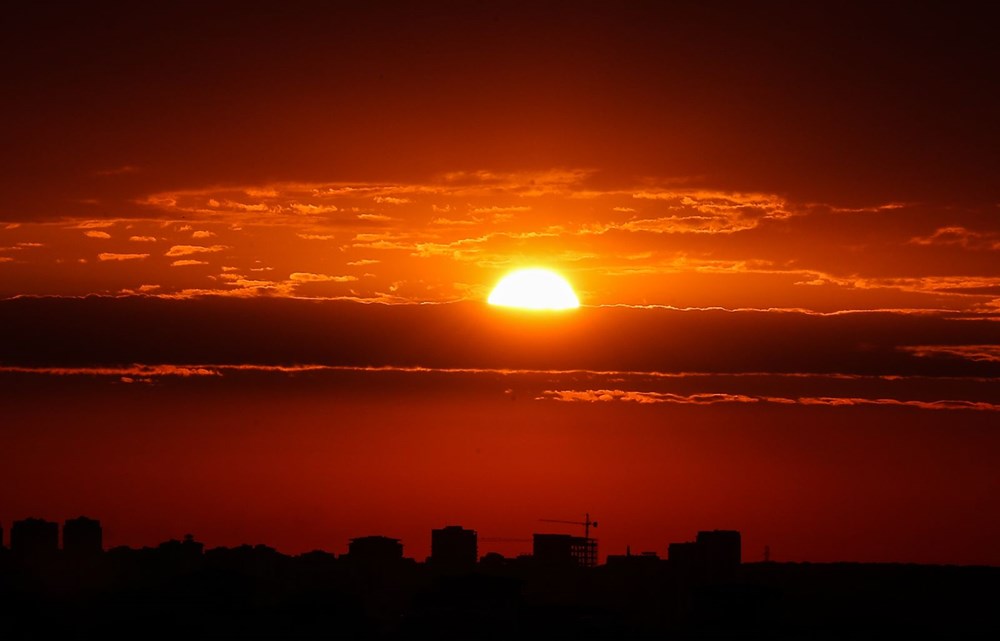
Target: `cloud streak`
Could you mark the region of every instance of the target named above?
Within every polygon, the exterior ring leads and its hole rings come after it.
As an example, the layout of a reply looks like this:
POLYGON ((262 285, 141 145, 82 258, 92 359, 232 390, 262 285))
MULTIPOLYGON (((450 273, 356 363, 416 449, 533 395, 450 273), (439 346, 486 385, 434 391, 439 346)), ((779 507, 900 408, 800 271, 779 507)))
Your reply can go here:
POLYGON ((205 253, 213 253, 226 250, 229 247, 222 245, 203 246, 191 245, 173 245, 164 255, 168 257, 177 257, 205 253))
MULTIPOLYGON (((550 382, 578 381, 581 376, 609 381, 648 378, 651 373, 456 368, 341 366, 317 364, 292 365, 272 364, 133 364, 126 366, 73 367, 54 367, 0 366, 0 374, 19 375, 111 378, 127 383, 154 383, 160 379, 212 377, 241 374, 311 375, 344 374, 362 376, 397 375, 407 377, 434 377, 421 384, 440 386, 443 382, 436 377, 447 376, 452 382, 459 380, 478 381, 477 385, 487 385, 511 398, 517 398, 516 388, 526 391, 525 398, 540 402, 608 404, 713 406, 723 404, 754 404, 793 405, 805 407, 849 407, 880 406, 935 411, 967 411, 1000 412, 1000 403, 979 399, 935 399, 848 395, 786 395, 743 393, 729 391, 673 392, 619 388, 543 389, 530 393, 532 387, 550 382)), ((717 385, 734 375, 685 374, 668 375, 671 379, 681 382, 686 379, 702 380, 717 385)), ((872 377, 830 377, 802 373, 785 376, 831 382, 839 380, 872 381, 872 377)), ((774 375, 745 373, 737 376, 751 386, 756 378, 768 378, 774 375)), ((405 378, 396 384, 406 385, 405 378)))
POLYGON ((824 406, 842 407, 875 405, 880 406, 906 407, 927 410, 963 410, 1000 412, 1000 404, 979 401, 957 400, 953 399, 929 401, 887 398, 837 397, 805 397, 751 396, 739 394, 705 393, 684 395, 671 393, 613 389, 597 389, 593 390, 546 390, 536 399, 563 402, 608 403, 615 402, 646 404, 710 405, 727 403, 771 403, 783 405, 824 406))
POLYGON ((139 260, 148 258, 150 254, 140 253, 119 253, 105 252, 98 254, 99 261, 124 261, 139 260))

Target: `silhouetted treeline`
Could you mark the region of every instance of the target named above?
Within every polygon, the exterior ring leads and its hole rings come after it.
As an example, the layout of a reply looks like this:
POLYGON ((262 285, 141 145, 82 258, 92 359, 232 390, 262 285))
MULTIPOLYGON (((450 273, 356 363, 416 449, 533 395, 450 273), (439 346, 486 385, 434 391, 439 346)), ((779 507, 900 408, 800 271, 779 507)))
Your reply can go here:
POLYGON ((290 557, 264 545, 208 549, 190 537, 144 549, 116 548, 93 555, 62 551, 41 555, 17 555, 0 547, 0 608, 4 638, 37 638, 61 635, 197 638, 424 638, 447 639, 590 638, 853 638, 870 635, 930 632, 950 638, 999 633, 1000 568, 904 565, 756 563, 739 565, 723 575, 649 555, 612 556, 606 564, 592 568, 542 562, 528 555, 512 559, 489 553, 471 567, 442 566, 403 558, 385 537, 365 537, 352 554, 336 556, 319 551, 290 557))

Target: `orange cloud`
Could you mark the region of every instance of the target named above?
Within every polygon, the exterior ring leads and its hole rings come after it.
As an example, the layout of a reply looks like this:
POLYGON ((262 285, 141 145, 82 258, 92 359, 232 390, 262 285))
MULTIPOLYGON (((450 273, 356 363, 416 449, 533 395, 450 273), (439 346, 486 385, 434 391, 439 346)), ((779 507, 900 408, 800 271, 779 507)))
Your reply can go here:
MULTIPOLYGON (((296 203, 292 203, 288 206, 294 211, 301 214, 316 215, 332 213, 339 211, 339 208, 335 205, 329 204, 325 205, 296 203)), ((276 191, 273 195, 278 195, 276 191)))
POLYGON ((111 220, 83 220, 69 227, 71 229, 99 229, 111 227, 115 225, 115 221, 111 220))
POLYGON ((171 267, 195 266, 202 265, 208 265, 209 263, 205 261, 198 260, 192 259, 184 259, 182 260, 176 260, 171 263, 171 267))
POLYGON ((110 239, 111 235, 107 232, 91 230, 84 232, 84 235, 91 238, 100 239, 110 239))
POLYGON ((898 349, 911 353, 916 356, 925 358, 942 356, 982 362, 1000 363, 1000 345, 925 345, 921 346, 905 346, 898 349))
POLYGON ((174 257, 190 255, 202 253, 212 253, 222 251, 229 248, 223 245, 215 245, 207 247, 203 246, 187 245, 174 245, 164 255, 168 257, 174 257))
POLYGON ((970 230, 961 226, 950 226, 939 228, 929 236, 918 236, 910 239, 910 243, 920 245, 949 245, 978 250, 1000 250, 1000 234, 993 232, 981 232, 970 230))
POLYGON ((505 213, 524 212, 531 211, 531 206, 488 206, 486 207, 476 207, 471 209, 470 212, 474 214, 493 213, 493 214, 500 213, 505 213))
POLYGON ((886 398, 838 397, 803 397, 751 396, 739 394, 705 393, 684 395, 671 393, 600 389, 598 390, 546 390, 535 400, 553 400, 561 402, 632 402, 640 404, 653 404, 660 403, 706 405, 721 403, 755 403, 762 402, 811 406, 843 406, 882 405, 914 408, 928 410, 955 410, 1000 411, 1000 404, 981 401, 957 400, 941 400, 929 401, 886 398))
POLYGON ((98 254, 98 259, 101 261, 123 261, 144 259, 148 257, 150 254, 127 253, 115 253, 106 252, 98 254))
POLYGON ((356 276, 350 275, 335 276, 323 274, 296 272, 290 275, 290 280, 303 283, 310 282, 350 282, 359 280, 356 276))
POLYGON ((737 394, 707 393, 684 395, 661 392, 653 392, 631 391, 616 389, 601 389, 597 390, 545 390, 537 400, 554 400, 564 402, 582 401, 587 402, 610 402, 614 401, 631 402, 642 404, 669 403, 705 405, 730 402, 753 403, 760 402, 759 398, 737 394))

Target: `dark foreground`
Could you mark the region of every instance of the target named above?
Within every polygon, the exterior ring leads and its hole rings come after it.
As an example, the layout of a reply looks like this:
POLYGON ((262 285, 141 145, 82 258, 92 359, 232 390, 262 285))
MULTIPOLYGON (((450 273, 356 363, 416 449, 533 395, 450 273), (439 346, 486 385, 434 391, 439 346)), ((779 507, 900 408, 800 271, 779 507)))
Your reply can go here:
POLYGON ((191 556, 179 544, 175 549, 115 550, 88 558, 54 558, 26 561, 4 556, 0 562, 0 611, 5 639, 84 635, 96 638, 364 638, 505 639, 538 638, 616 639, 879 638, 887 634, 904 639, 922 632, 944 638, 1000 638, 1000 568, 907 565, 746 563, 722 577, 686 572, 656 558, 626 557, 593 569, 539 565, 530 559, 488 559, 471 571, 455 572, 409 561, 386 564, 356 563, 317 552, 290 558, 264 546, 212 550, 191 556))

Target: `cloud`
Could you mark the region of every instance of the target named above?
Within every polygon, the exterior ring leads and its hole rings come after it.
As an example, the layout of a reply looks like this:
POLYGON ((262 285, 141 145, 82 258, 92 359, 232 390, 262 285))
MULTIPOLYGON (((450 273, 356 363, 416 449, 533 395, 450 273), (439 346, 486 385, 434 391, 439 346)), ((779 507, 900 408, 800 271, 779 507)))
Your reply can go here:
POLYGON ((864 277, 844 278, 823 274, 822 279, 835 283, 860 289, 888 288, 921 293, 932 293, 959 296, 978 296, 1000 293, 1000 277, 952 276, 898 277, 893 278, 873 277, 864 277))
POLYGON ((33 373, 66 376, 96 376, 133 377, 166 376, 187 377, 218 376, 222 375, 213 367, 162 364, 158 365, 146 365, 136 364, 131 366, 119 367, 62 367, 30 368, 11 366, 0 366, 0 372, 33 373))
POLYGON ((806 405, 849 406, 872 405, 883 405, 915 408, 929 410, 965 410, 988 411, 1000 411, 1000 404, 980 401, 954 400, 940 400, 930 401, 883 398, 869 399, 871 398, 808 397, 796 399, 799 404, 806 405))
POLYGON ((111 220, 82 220, 84 221, 79 221, 75 224, 69 227, 69 229, 99 229, 111 227, 115 225, 117 221, 111 220))
MULTIPOLYGON (((218 363, 151 364, 77 366, 41 365, 1 365, 0 373, 22 373, 53 376, 162 377, 221 376, 229 373, 260 372, 295 374, 315 372, 352 372, 391 375, 422 376, 426 384, 438 387, 446 380, 450 389, 459 389, 475 380, 510 391, 528 392, 533 384, 557 380, 569 382, 591 377, 614 379, 645 377, 649 374, 632 373, 462 368, 432 368, 416 366, 344 366, 317 364, 218 363)), ((527 393, 524 397, 543 402, 656 405, 708 406, 722 404, 761 404, 843 408, 874 406, 936 411, 1000 412, 1000 404, 987 400, 945 398, 933 399, 846 395, 782 395, 724 392, 704 392, 684 393, 614 388, 543 389, 537 394, 527 393)), ((669 376, 681 385, 688 379, 699 381, 705 374, 678 374, 669 376)), ((839 379, 807 374, 788 375, 808 379, 818 379, 828 386, 839 379)), ((743 379, 748 386, 759 385, 758 379, 769 375, 748 373, 743 379)), ((842 380, 854 384, 866 384, 875 380, 868 377, 847 377, 842 380)), ((927 390, 927 381, 921 381, 913 390, 927 390)), ((712 376, 711 380, 717 385, 725 376, 712 376)), ((882 379, 885 384, 895 383, 896 379, 882 379)))
POLYGON ((174 257, 190 255, 202 253, 212 253, 226 250, 229 246, 219 245, 215 245, 207 247, 203 246, 187 245, 174 245, 164 255, 168 257, 174 257))
POLYGON ((98 254, 98 259, 101 261, 123 261, 144 259, 148 257, 150 254, 128 253, 115 253, 106 252, 98 254))
MULTIPOLYGON (((268 183, 175 191, 148 198, 146 212, 156 218, 104 221, 129 231, 113 235, 152 243, 159 238, 171 258, 194 258, 227 246, 224 261, 246 273, 251 260, 263 260, 282 273, 313 266, 315 272, 338 272, 320 259, 320 252, 340 251, 336 264, 377 255, 384 261, 377 278, 358 284, 358 297, 371 297, 393 280, 425 281, 425 286, 405 289, 409 303, 478 298, 500 270, 524 263, 545 261, 555 270, 566 269, 587 303, 669 303, 682 307, 783 308, 816 310, 897 308, 1000 310, 1000 284, 991 252, 984 250, 996 212, 925 205, 857 207, 849 212, 821 204, 789 201, 781 195, 690 187, 705 181, 672 182, 667 179, 610 177, 581 171, 507 173, 476 171, 447 174, 424 181, 332 183, 268 183), (401 204, 372 207, 375 198, 409 200, 401 204), (205 229, 217 234, 209 243, 190 239, 205 229), (281 241, 263 245, 255 241, 265 235, 281 241)), ((95 273, 82 280, 66 278, 55 266, 47 283, 9 286, 2 294, 49 292, 81 294, 110 291, 95 273)), ((45 240, 56 254, 68 246, 53 231, 68 228, 63 220, 30 239, 45 240)), ((166 292, 192 285, 176 280, 163 282, 166 292)), ((288 288, 277 295, 302 296, 304 288, 288 288)))
POLYGON ((204 239, 212 237, 216 235, 214 232, 205 230, 196 230, 192 232, 192 238, 197 239, 204 239))
POLYGON ((430 220, 430 225, 451 226, 469 226, 483 223, 482 220, 478 218, 460 219, 455 219, 440 217, 430 220))
POLYGON ((706 393, 685 395, 657 392, 629 391, 617 389, 601 389, 597 390, 544 390, 538 400, 554 400, 564 402, 582 401, 587 402, 608 402, 617 401, 644 404, 666 403, 707 405, 721 403, 755 403, 762 399, 744 395, 713 393, 706 393))
POLYGON ((908 241, 912 244, 928 246, 933 245, 956 246, 968 249, 977 250, 1000 250, 1000 233, 994 232, 983 232, 973 231, 961 226, 940 227, 928 236, 915 236, 908 241))
POLYGON ((347 262, 347 265, 352 266, 362 266, 376 264, 380 263, 382 261, 375 259, 362 259, 358 260, 347 262))
POLYGON ((84 232, 84 235, 91 238, 100 239, 109 239, 112 237, 109 233, 102 231, 96 231, 92 230, 84 232))
POLYGON ((981 401, 955 400, 936 400, 932 401, 884 398, 840 397, 803 397, 795 398, 775 396, 750 396, 741 394, 703 393, 686 395, 670 393, 635 391, 615 389, 600 389, 596 390, 546 390, 535 400, 553 400, 561 402, 631 402, 641 404, 657 404, 662 403, 692 405, 710 405, 722 403, 758 403, 763 402, 787 405, 820 406, 832 406, 836 407, 874 405, 905 407, 927 410, 951 410, 1000 411, 1000 404, 981 401))
POLYGON ((157 238, 153 236, 146 236, 136 235, 134 236, 130 236, 129 239, 130 242, 156 242, 157 238))
POLYGON ((359 280, 356 276, 350 275, 333 276, 331 275, 311 273, 295 272, 290 275, 289 280, 301 283, 322 282, 351 282, 359 280))
POLYGON ((1000 363, 1000 345, 929 345, 903 346, 898 349, 920 357, 925 358, 946 357, 963 359, 978 362, 1000 363))
POLYGON ((143 284, 136 288, 127 288, 120 290, 119 294, 126 296, 145 296, 153 293, 161 288, 161 285, 150 284, 143 284))
MULTIPOLYGON (((308 362, 331 365, 388 365, 415 364, 436 368, 456 367, 675 373, 798 373, 877 376, 1000 377, 1000 362, 920 357, 899 347, 955 344, 1000 345, 1000 322, 986 318, 966 321, 964 315, 881 313, 815 315, 795 312, 613 308, 585 308, 551 322, 511 314, 481 304, 383 305, 276 298, 248 301, 201 299, 161 305, 116 305, 116 300, 96 297, 85 299, 30 299, 0 300, 0 312, 9 335, 25 336, 25 340, 0 342, 0 363, 30 364, 45 356, 51 337, 63 335, 70 318, 84 350, 81 358, 100 358, 102 363, 157 362, 156 351, 114 342, 115 334, 135 326, 149 328, 150 349, 165 335, 178 346, 173 358, 186 362, 308 362), (267 337, 296 326, 296 339, 274 344, 267 337), (238 338, 229 330, 249 317, 255 319, 238 338), (454 328, 447 349, 442 346, 441 327, 454 328)), ((230 295, 231 285, 184 290, 162 288, 161 297, 230 295)), ((286 282, 290 288, 306 283, 337 282, 334 275, 295 272, 286 282)), ((740 389, 685 390, 650 388, 673 393, 714 392, 775 396, 784 394, 740 389)), ((610 382, 586 388, 644 390, 643 386, 610 382)), ((820 389, 803 389, 801 396, 866 396, 854 393, 832 394, 820 389)), ((417 281, 402 288, 422 287, 417 281)), ((390 294, 387 283, 378 287, 390 294)))
POLYGON ((476 207, 471 209, 470 212, 474 214, 482 214, 489 213, 493 214, 498 213, 510 213, 531 211, 531 206, 487 206, 485 207, 476 207))
POLYGON ((220 202, 214 199, 209 199, 208 206, 215 208, 221 208, 238 211, 259 213, 264 212, 271 212, 276 210, 266 203, 244 203, 231 200, 227 200, 220 202))
POLYGON ((323 205, 313 204, 291 203, 289 206, 292 210, 300 214, 317 215, 332 213, 339 211, 338 207, 331 204, 323 205))
POLYGON ((208 265, 209 263, 205 261, 190 259, 185 259, 181 260, 176 260, 171 263, 171 267, 195 266, 202 265, 208 265))

